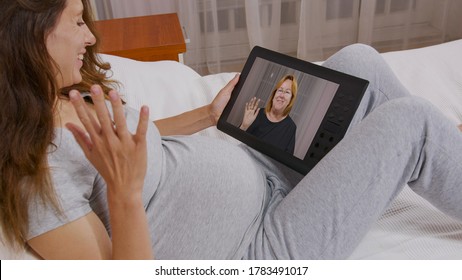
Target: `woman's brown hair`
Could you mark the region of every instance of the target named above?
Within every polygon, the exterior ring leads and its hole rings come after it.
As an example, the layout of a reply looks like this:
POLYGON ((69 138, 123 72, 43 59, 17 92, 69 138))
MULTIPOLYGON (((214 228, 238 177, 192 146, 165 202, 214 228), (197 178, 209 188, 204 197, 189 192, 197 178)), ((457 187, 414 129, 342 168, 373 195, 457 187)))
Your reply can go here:
MULTIPOLYGON (((42 203, 47 203, 59 211, 59 207, 52 185, 47 159, 48 152, 53 150, 55 105, 58 98, 64 98, 72 87, 82 91, 89 91, 90 84, 101 84, 107 92, 112 82, 106 79, 106 71, 110 69, 109 65, 100 62, 96 54, 96 45, 87 48, 86 58, 81 72, 83 80, 80 84, 62 89, 57 88, 55 70, 56 66, 46 49, 46 38, 55 26, 66 5, 67 0, 3 0, 0 15, 0 37, 3 41, 0 45, 0 103, 2 107, 0 112, 0 219, 6 244, 16 248, 24 247, 29 222, 28 207, 31 199, 41 199, 42 203)), ((87 0, 82 0, 84 7, 83 19, 93 33, 92 14, 87 0)))

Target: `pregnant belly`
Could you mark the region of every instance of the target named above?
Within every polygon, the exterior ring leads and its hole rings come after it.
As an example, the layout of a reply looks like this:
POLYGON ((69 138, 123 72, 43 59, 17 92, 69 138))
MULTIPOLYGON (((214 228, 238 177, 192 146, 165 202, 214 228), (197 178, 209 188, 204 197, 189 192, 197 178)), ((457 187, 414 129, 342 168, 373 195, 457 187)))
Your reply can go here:
POLYGON ((171 259, 220 259, 239 258, 243 253, 252 239, 260 223, 265 204, 266 190, 266 181, 262 172, 249 155, 237 146, 215 139, 200 137, 183 137, 179 138, 169 138, 164 141, 164 160, 161 182, 148 209, 155 252, 157 258, 171 259))

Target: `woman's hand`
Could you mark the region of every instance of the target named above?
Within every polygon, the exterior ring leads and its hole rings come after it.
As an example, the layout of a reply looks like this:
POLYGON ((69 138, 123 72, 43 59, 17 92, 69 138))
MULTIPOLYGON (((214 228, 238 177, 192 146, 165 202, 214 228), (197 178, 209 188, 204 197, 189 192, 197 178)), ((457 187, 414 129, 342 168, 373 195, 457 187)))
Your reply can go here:
POLYGON ((136 193, 141 194, 143 184, 146 173, 147 157, 146 136, 149 117, 148 107, 143 107, 140 112, 140 118, 136 133, 133 135, 128 131, 123 109, 123 105, 116 91, 112 91, 109 93, 111 104, 113 109, 114 121, 110 119, 109 111, 106 106, 103 92, 100 86, 92 86, 91 90, 91 94, 97 117, 97 121, 81 96, 77 91, 71 91, 69 95, 72 103, 86 131, 74 124, 70 123, 65 125, 72 133, 88 159, 95 167, 107 183, 108 187, 108 192, 113 192, 116 196, 126 193, 120 197, 130 197, 136 193))
POLYGON ((221 89, 212 102, 209 106, 210 110, 210 117, 213 124, 214 125, 216 125, 221 115, 231 96, 231 94, 234 88, 239 80, 239 74, 236 74, 234 78, 230 81, 228 83, 223 89, 221 89))
POLYGON ((122 103, 116 91, 110 91, 109 96, 113 111, 114 120, 112 121, 108 110, 106 106, 103 92, 100 86, 92 86, 91 93, 97 118, 96 119, 77 91, 71 91, 69 95, 76 112, 86 131, 74 124, 66 124, 66 126, 73 134, 88 160, 92 163, 107 183, 107 193, 111 227, 112 231, 112 259, 151 259, 153 256, 150 235, 142 198, 142 192, 147 166, 147 148, 146 137, 149 118, 148 107, 142 107, 136 132, 133 136, 128 130, 122 103))
POLYGON ((258 107, 259 103, 262 100, 255 98, 257 97, 253 97, 250 101, 246 103, 245 108, 244 115, 242 123, 240 127, 240 129, 245 130, 247 130, 250 126, 255 120, 259 112, 260 108, 258 107))

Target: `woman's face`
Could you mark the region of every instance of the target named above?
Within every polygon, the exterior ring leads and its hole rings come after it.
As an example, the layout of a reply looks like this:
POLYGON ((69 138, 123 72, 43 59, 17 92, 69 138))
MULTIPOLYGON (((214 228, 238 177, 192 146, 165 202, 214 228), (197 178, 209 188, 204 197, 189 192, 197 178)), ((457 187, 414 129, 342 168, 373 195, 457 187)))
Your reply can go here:
POLYGON ((93 45, 96 41, 95 37, 88 28, 82 18, 83 12, 83 5, 81 0, 67 0, 66 6, 59 18, 56 25, 50 34, 46 37, 46 45, 48 52, 59 68, 56 75, 57 83, 60 88, 73 85, 81 82, 82 78, 80 70, 83 65, 83 61, 87 46, 93 45))
POLYGON ((285 80, 281 86, 277 89, 272 101, 273 103, 272 110, 280 111, 280 112, 284 110, 287 107, 291 100, 292 96, 292 81, 290 80, 285 80))

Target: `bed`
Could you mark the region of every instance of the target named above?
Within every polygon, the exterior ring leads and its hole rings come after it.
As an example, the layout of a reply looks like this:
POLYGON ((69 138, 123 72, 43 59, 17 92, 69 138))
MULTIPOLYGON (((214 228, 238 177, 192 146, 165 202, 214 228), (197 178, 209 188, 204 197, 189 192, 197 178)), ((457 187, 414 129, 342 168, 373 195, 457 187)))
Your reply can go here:
MULTIPOLYGON (((415 194, 406 186, 397 198, 371 228, 360 244, 349 259, 462 259, 462 223, 444 215, 426 201, 415 194)), ((223 73, 205 76, 201 76, 187 66, 173 61, 141 62, 109 55, 101 55, 104 60, 111 63, 114 71, 113 78, 119 80, 123 85, 120 90, 129 107, 140 108, 144 103, 151 108, 151 118, 156 119, 171 116, 209 103, 218 91, 233 77, 235 73, 223 73)), ((438 45, 418 49, 384 53, 382 55, 405 86, 414 94, 428 99, 440 109, 456 125, 462 123, 462 39, 438 45)), ((1 244, 0 259, 32 259, 37 258, 29 251, 13 252, 1 244)), ((232 142, 237 142, 214 128, 210 128, 198 133, 210 137, 216 137, 232 142)))

